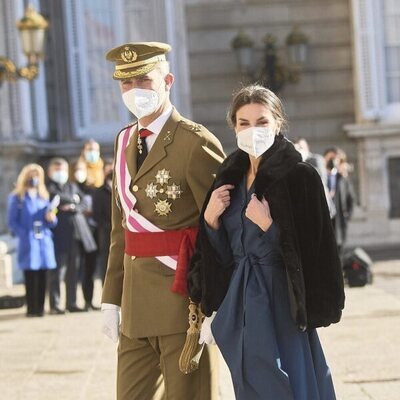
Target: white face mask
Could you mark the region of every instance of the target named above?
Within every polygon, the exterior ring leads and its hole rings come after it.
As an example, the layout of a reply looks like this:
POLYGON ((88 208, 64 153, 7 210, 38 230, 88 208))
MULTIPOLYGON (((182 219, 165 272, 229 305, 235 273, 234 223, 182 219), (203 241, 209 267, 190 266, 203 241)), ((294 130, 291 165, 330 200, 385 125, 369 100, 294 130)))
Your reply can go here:
POLYGON ((276 136, 274 131, 267 127, 251 127, 237 133, 237 139, 238 147, 242 150, 256 158, 260 156, 272 146, 274 142, 276 136))
POLYGON ((69 176, 67 171, 61 170, 57 170, 56 172, 55 170, 51 176, 51 179, 55 182, 59 184, 63 185, 66 183, 67 183, 69 176))
POLYGON ((122 94, 123 101, 126 107, 139 119, 148 116, 155 112, 159 106, 161 102, 159 94, 156 91, 147 89, 134 88, 122 94))

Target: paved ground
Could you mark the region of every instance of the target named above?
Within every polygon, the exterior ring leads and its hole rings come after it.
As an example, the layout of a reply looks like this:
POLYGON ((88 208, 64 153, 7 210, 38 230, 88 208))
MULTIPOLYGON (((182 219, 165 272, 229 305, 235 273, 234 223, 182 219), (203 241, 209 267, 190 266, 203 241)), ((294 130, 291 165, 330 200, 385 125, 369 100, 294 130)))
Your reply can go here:
MULTIPOLYGON (((11 310, 0 310, 0 398, 10 400, 113 400, 116 358, 114 344, 100 334, 100 312, 93 312, 60 316, 46 316, 41 319, 25 319, 23 309, 11 310)), ((342 322, 329 328, 320 330, 320 336, 334 376, 338 400, 400 400, 400 260, 375 263, 375 281, 373 286, 347 290, 347 305, 342 322)), ((231 389, 227 369, 221 367, 221 400, 234 400, 231 389)), ((96 295, 99 299, 100 289, 97 285, 96 295)), ((16 288, 17 293, 22 288, 16 288)))

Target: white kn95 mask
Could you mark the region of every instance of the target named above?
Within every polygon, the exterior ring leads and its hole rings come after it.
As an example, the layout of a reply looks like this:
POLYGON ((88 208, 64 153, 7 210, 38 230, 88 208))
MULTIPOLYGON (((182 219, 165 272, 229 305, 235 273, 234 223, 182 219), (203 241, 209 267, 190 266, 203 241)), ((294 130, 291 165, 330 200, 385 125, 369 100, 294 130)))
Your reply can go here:
POLYGON ((126 107, 139 119, 140 119, 149 115, 156 111, 160 104, 160 96, 156 91, 147 89, 134 88, 122 94, 123 101, 126 107))
POLYGON ((274 131, 267 127, 251 127, 237 133, 237 143, 239 148, 255 158, 259 157, 273 145, 276 135, 274 131))

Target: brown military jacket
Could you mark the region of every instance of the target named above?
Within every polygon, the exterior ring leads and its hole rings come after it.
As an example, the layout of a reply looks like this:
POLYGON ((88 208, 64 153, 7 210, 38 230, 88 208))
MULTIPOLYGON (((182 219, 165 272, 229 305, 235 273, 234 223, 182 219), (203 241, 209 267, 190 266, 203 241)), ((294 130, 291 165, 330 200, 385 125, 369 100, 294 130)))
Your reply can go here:
MULTIPOLYGON (((125 152, 127 166, 132 180, 130 188, 137 200, 135 207, 141 215, 163 230, 174 230, 198 225, 198 218, 207 192, 212 184, 215 174, 225 155, 219 140, 205 128, 181 117, 178 112, 174 109, 138 172, 136 168, 138 124, 131 126, 134 131, 125 152), (175 199, 169 199, 166 193, 167 185, 159 181, 156 176, 160 172, 167 175, 168 183, 178 194, 175 199), (160 205, 167 200, 170 205, 170 211, 165 213, 160 205), (152 189, 156 184, 157 188, 155 198, 152 189)), ((125 241, 124 237, 125 217, 121 209, 119 197, 114 177, 112 209, 112 226, 110 252, 101 302, 121 305, 121 330, 124 335, 132 338, 158 336, 184 332, 188 327, 188 299, 171 291, 175 272, 153 257, 131 257, 124 253, 125 241)))

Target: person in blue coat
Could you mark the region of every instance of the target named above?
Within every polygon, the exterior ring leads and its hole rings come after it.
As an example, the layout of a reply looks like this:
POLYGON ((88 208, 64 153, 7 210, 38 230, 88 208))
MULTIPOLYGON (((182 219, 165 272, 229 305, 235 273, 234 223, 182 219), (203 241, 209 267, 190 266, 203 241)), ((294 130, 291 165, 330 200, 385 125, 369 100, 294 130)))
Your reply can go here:
POLYGON ((44 315, 44 306, 46 286, 46 270, 56 268, 56 263, 51 228, 57 224, 56 215, 49 202, 49 194, 44 183, 44 170, 37 164, 29 164, 23 168, 18 177, 15 190, 10 195, 8 201, 8 225, 10 230, 18 239, 17 255, 18 267, 24 272, 27 308, 27 317, 40 317, 44 315))

